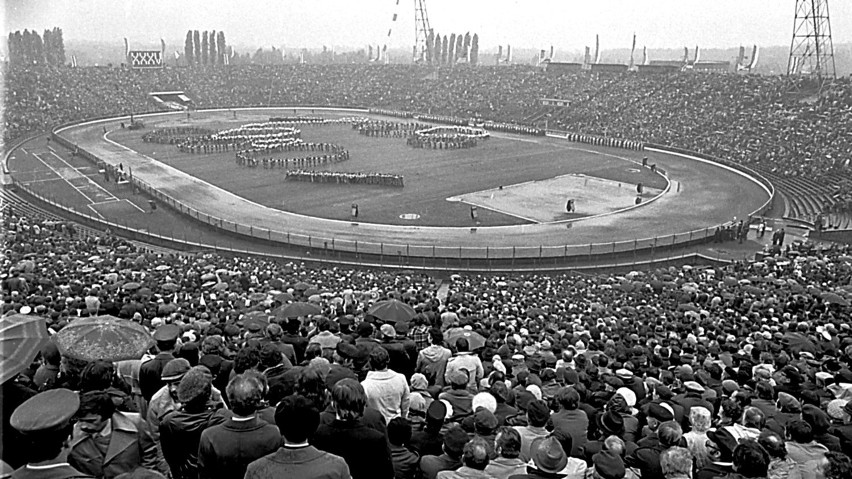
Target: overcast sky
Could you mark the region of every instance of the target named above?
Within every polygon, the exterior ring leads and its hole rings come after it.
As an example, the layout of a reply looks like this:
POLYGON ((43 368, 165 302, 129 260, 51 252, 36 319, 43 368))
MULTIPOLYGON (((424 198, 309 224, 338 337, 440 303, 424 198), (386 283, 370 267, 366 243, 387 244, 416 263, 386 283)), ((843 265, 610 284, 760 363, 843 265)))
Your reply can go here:
MULTIPOLYGON (((224 31, 229 44, 245 46, 271 46, 291 48, 329 46, 358 48, 368 44, 410 48, 414 40, 414 0, 2 0, 4 37, 11 31, 28 28, 39 31, 56 26, 62 27, 66 39, 112 41, 120 44, 125 36, 138 48, 158 46, 160 37, 167 39, 169 50, 183 50, 182 40, 188 29, 224 31)), ((549 48, 553 44, 558 50, 581 50, 585 45, 594 46, 595 34, 601 34, 601 48, 629 48, 632 34, 637 33, 637 47, 661 48, 699 45, 704 48, 758 44, 762 46, 789 45, 792 35, 795 0, 425 0, 432 29, 439 33, 479 33, 481 50, 511 43, 515 47, 549 48)), ((834 43, 852 42, 852 0, 831 0, 831 13, 834 43)))

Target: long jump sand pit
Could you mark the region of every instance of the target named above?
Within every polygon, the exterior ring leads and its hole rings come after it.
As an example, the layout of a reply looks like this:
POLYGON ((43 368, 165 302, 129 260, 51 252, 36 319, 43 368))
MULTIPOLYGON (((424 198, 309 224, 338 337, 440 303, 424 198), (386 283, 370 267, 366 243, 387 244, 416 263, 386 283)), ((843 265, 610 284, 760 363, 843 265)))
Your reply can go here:
POLYGON ((644 187, 642 193, 638 194, 638 184, 620 182, 579 174, 569 174, 543 180, 532 181, 474 192, 448 198, 448 201, 460 202, 514 216, 536 223, 545 223, 574 220, 616 212, 635 205, 637 197, 641 197, 643 203, 663 192, 659 189, 644 187), (569 199, 574 199, 575 213, 566 212, 566 205, 569 199))

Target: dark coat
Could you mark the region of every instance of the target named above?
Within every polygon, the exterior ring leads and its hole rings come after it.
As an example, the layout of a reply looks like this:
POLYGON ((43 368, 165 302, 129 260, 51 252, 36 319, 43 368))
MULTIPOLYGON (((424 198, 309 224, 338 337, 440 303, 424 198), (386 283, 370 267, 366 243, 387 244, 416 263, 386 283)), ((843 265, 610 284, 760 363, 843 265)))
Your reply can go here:
POLYGON ((416 479, 419 475, 419 467, 420 457, 417 453, 413 452, 402 446, 391 446, 390 450, 393 466, 395 479, 416 479))
POLYGON ((840 441, 842 451, 846 454, 852 456, 852 424, 846 424, 842 425, 834 425, 829 430, 830 433, 838 437, 840 441))
POLYGON ((204 430, 201 435, 198 454, 199 479, 220 479, 239 478, 244 476, 248 464, 259 458, 276 451, 281 444, 281 435, 277 427, 256 417, 246 421, 236 421, 232 418, 222 424, 214 426, 204 430))
POLYGON ((287 478, 310 479, 350 479, 350 472, 346 463, 341 457, 319 450, 312 446, 301 448, 288 448, 284 447, 249 464, 244 479, 272 479, 287 478))
POLYGON ((572 450, 567 452, 569 456, 580 457, 581 448, 584 446, 588 439, 587 435, 589 423, 589 420, 585 412, 581 410, 566 410, 562 409, 556 413, 552 414, 546 426, 547 430, 554 431, 558 430, 572 438, 572 450))
POLYGON ((394 477, 394 471, 389 449, 385 436, 376 430, 357 421, 342 421, 337 419, 330 424, 320 425, 314 435, 312 443, 319 449, 343 457, 349 467, 353 479, 390 479, 394 477))
POLYGON ((140 366, 139 379, 139 384, 142 395, 146 401, 150 401, 153 395, 166 384, 161 379, 161 374, 163 369, 167 363, 175 358, 171 352, 161 352, 152 359, 144 363, 140 366))
POLYGON ((30 469, 25 466, 20 468, 13 472, 11 479, 90 479, 92 476, 87 475, 75 469, 69 465, 62 466, 48 469, 40 469, 36 470, 30 469))
POLYGON ((436 479, 438 472, 449 470, 455 470, 462 466, 462 462, 460 458, 453 458, 444 453, 437 456, 423 456, 420 463, 421 475, 422 479, 436 479))
POLYGON ((413 432, 409 445, 412 449, 420 454, 420 456, 435 455, 440 455, 442 452, 443 439, 440 428, 436 429, 432 429, 423 427, 425 428, 413 432))
POLYGON ((74 427, 68 455, 68 463, 77 470, 90 475, 110 479, 126 472, 130 472, 139 467, 147 468, 156 470, 157 464, 156 445, 148 430, 147 423, 134 416, 116 412, 111 418, 111 429, 107 451, 104 456, 92 436, 81 431, 78 425, 74 427))
POLYGON ((209 410, 199 413, 189 413, 175 409, 164 416, 159 426, 162 451, 171 472, 173 479, 198 479, 198 453, 201 435, 205 429, 225 422, 231 413, 221 410, 209 410))

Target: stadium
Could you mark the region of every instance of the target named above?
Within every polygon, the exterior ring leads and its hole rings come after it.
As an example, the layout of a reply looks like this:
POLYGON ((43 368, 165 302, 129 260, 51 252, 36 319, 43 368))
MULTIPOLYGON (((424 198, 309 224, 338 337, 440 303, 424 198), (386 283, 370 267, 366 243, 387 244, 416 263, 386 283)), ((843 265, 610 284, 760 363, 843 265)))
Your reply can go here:
POLYGON ((188 31, 185 52, 167 60, 166 49, 125 49, 122 66, 79 66, 55 48, 62 32, 46 30, 39 50, 10 32, 9 59, 3 66, 4 110, 2 216, 4 227, 0 372, 4 401, 0 477, 164 477, 176 479, 290 477, 453 479, 468 477, 622 479, 845 477, 852 471, 852 248, 852 173, 852 82, 797 49, 795 32, 787 76, 757 74, 758 48, 734 61, 684 59, 653 62, 606 63, 588 48, 582 62, 557 62, 552 46, 528 62, 513 61, 511 50, 479 54, 479 35, 435 36, 421 0, 414 1, 417 36, 411 61, 395 62, 377 45, 375 52, 306 54, 268 62, 227 53, 223 33, 188 31), (308 466, 299 453, 322 458, 323 467, 308 466))

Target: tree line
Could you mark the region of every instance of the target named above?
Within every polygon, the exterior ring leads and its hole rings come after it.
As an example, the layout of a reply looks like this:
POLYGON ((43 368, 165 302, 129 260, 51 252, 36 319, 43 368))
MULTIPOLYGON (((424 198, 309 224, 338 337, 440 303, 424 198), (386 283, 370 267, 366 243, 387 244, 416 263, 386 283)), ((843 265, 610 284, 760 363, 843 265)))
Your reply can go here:
POLYGON ((221 65, 230 64, 230 53, 226 43, 224 32, 191 30, 188 30, 186 35, 184 51, 184 57, 188 65, 221 65))
POLYGON ((10 32, 8 39, 8 60, 11 65, 36 65, 61 66, 65 64, 66 57, 62 29, 57 26, 52 29, 46 29, 41 37, 35 30, 29 30, 10 32))
POLYGON ((459 34, 451 34, 442 36, 430 30, 426 43, 425 61, 430 64, 445 65, 451 65, 463 61, 472 65, 477 65, 479 62, 479 39, 478 34, 474 33, 471 37, 470 31, 463 35, 459 34))

